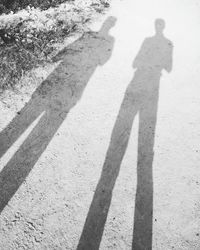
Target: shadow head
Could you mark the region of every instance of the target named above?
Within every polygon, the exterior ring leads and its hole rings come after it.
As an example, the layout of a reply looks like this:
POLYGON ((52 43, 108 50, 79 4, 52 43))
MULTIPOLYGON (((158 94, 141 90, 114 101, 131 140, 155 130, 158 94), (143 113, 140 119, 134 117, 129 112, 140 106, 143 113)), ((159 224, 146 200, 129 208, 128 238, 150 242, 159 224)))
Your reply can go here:
POLYGON ((104 22, 100 30, 101 35, 102 34, 106 34, 105 35, 109 33, 110 29, 114 27, 116 23, 117 19, 117 18, 113 16, 109 16, 104 22))
POLYGON ((159 18, 155 20, 155 30, 157 34, 162 34, 164 29, 165 29, 165 21, 163 19, 159 18))

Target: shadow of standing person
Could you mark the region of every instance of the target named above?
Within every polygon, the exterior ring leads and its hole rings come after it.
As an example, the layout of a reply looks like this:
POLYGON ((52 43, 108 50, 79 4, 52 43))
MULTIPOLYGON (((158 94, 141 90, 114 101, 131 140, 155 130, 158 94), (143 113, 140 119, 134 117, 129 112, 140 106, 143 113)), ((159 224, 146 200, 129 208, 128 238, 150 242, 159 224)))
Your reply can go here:
POLYGON ((54 61, 60 61, 55 70, 48 76, 36 90, 33 94, 30 100, 19 113, 0 134, 0 156, 1 158, 13 144, 37 118, 39 120, 37 124, 17 151, 0 173, 0 212, 1 212, 23 182, 39 158, 46 148, 56 132, 71 110, 80 99, 87 84, 97 67, 105 64, 111 56, 114 43, 114 39, 109 33, 110 29, 115 25, 116 18, 109 16, 102 26, 99 32, 87 32, 79 39, 61 51, 55 56, 54 61))
POLYGON ((172 69, 173 44, 164 37, 163 31, 165 27, 165 22, 161 19, 157 19, 155 22, 155 26, 156 34, 152 37, 145 39, 141 48, 133 64, 133 68, 137 68, 133 82, 134 88, 136 89, 135 94, 132 95, 132 100, 136 99, 135 95, 137 95, 138 101, 139 122, 138 143, 137 177, 137 186, 135 204, 134 227, 132 249, 137 250, 148 250, 152 249, 153 219, 153 172, 152 168, 154 155, 154 149, 155 133, 157 118, 158 101, 159 95, 159 87, 161 75, 163 69, 169 73, 172 69))
POLYGON ((100 244, 109 209, 111 202, 113 189, 120 170, 120 166, 127 148, 134 118, 138 112, 139 116, 138 156, 137 167, 137 186, 135 206, 135 216, 132 249, 136 250, 143 249, 151 249, 152 243, 153 190, 153 182, 152 171, 153 155, 154 139, 157 116, 157 112, 159 89, 159 84, 162 70, 164 69, 169 73, 172 68, 172 43, 164 37, 163 32, 165 25, 164 20, 158 19, 155 21, 156 33, 153 37, 146 38, 140 50, 133 63, 133 68, 137 69, 131 82, 127 88, 118 116, 113 129, 109 146, 107 152, 101 175, 89 210, 77 250, 87 249, 91 249, 95 250, 99 249, 100 244))

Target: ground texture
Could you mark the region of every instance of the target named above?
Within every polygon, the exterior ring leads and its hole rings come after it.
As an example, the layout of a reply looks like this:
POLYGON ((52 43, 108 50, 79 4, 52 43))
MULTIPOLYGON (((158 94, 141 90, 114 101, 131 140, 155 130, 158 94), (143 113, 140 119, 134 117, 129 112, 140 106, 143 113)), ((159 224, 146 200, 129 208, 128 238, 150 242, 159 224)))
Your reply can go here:
POLYGON ((115 0, 107 15, 92 25, 90 30, 82 36, 76 35, 70 38, 54 58, 54 63, 43 68, 37 69, 37 76, 40 81, 35 86, 30 85, 22 88, 20 93, 7 93, 1 101, 0 122, 1 129, 0 136, 0 167, 0 249, 75 249, 82 250, 131 249, 138 250, 143 249, 168 250, 172 249, 195 250, 200 249, 200 170, 199 166, 200 154, 200 83, 200 52, 199 48, 200 6, 196 0, 152 0, 119 1, 115 0), (156 18, 157 34, 154 27, 156 18))

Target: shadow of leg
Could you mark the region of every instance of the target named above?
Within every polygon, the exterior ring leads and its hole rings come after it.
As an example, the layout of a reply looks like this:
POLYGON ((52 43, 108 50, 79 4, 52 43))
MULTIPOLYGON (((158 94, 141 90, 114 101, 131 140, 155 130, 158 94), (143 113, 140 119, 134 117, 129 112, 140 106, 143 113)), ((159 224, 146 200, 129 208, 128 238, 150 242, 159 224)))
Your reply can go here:
POLYGON ((1 212, 15 193, 26 178, 41 155, 42 154, 63 120, 58 115, 54 114, 50 114, 46 113, 39 122, 25 141, 7 164, 3 169, 0 174, 0 212, 1 212))
POLYGON ((0 132, 0 157, 2 157, 6 152, 15 142, 30 125, 39 117, 44 110, 44 105, 43 101, 38 98, 32 98, 19 113, 7 126, 7 127, 0 132))
POLYGON ((138 108, 138 101, 137 97, 133 93, 131 83, 127 90, 123 101, 116 121, 113 129, 110 143, 107 152, 105 161, 103 167, 101 177, 99 181, 85 222, 85 223, 79 243, 77 249, 80 250, 88 250, 90 249, 95 250, 99 249, 104 229, 109 209, 111 202, 113 189, 120 170, 121 163, 125 154, 129 139, 134 118, 137 112, 138 108))
POLYGON ((138 149, 137 176, 137 185, 135 205, 134 226, 132 250, 152 250, 152 231, 153 209, 153 177, 152 168, 154 153, 153 149, 154 147, 154 141, 157 113, 158 94, 156 93, 153 97, 149 99, 146 103, 141 109, 139 115, 139 126, 138 149))

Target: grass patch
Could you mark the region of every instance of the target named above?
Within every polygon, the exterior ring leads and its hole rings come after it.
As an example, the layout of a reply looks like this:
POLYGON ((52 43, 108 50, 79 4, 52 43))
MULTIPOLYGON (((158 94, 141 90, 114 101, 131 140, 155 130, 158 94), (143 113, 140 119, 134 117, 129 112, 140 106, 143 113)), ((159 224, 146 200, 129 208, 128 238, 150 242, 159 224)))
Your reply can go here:
POLYGON ((46 10, 29 6, 27 8, 16 13, 5 14, 0 16, 0 89, 5 89, 10 87, 14 87, 17 82, 28 72, 32 69, 46 62, 51 60, 52 55, 55 50, 55 45, 62 42, 70 33, 80 28, 85 23, 89 21, 96 12, 102 12, 105 7, 109 7, 108 1, 102 0, 75 0, 73 1, 67 1, 55 7, 51 7, 46 10))

